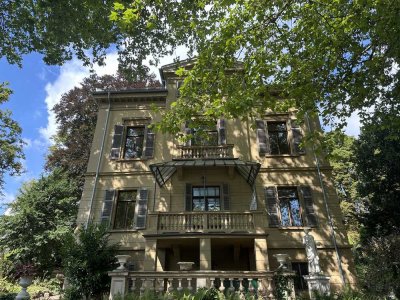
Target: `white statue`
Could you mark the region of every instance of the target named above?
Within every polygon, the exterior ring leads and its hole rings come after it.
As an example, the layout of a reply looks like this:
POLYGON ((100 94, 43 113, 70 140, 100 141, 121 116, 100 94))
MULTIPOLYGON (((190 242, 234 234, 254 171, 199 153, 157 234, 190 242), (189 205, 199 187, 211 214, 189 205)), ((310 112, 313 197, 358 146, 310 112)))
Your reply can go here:
POLYGON ((308 264, 309 274, 319 274, 321 273, 321 269, 319 263, 319 258, 317 253, 316 244, 313 236, 308 233, 312 230, 309 229, 311 228, 305 228, 304 231, 306 235, 303 238, 303 244, 305 245, 307 258, 308 260, 308 264))

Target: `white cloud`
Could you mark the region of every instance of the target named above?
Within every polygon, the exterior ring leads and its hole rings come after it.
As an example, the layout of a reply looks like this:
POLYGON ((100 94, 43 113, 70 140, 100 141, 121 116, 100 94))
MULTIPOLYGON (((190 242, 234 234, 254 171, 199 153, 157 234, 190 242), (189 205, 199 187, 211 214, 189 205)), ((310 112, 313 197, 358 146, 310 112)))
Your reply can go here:
POLYGON ((358 115, 358 111, 356 111, 351 114, 351 115, 347 120, 347 125, 344 130, 344 132, 348 135, 356 137, 358 137, 360 133, 360 126, 361 128, 360 118, 358 115))
POLYGON ((15 195, 11 193, 4 192, 2 196, 0 198, 0 215, 2 208, 5 210, 3 214, 7 216, 12 214, 12 211, 10 207, 8 207, 8 203, 9 204, 15 200, 15 195))
MULTIPOLYGON (((60 67, 60 71, 58 77, 52 82, 48 82, 45 87, 45 90, 47 95, 45 101, 47 107, 48 117, 47 126, 39 129, 42 140, 48 145, 52 143, 51 138, 57 132, 57 127, 55 115, 52 109, 60 100, 62 95, 74 87, 79 86, 81 81, 90 74, 90 68, 82 66, 82 62, 77 59, 73 59, 60 67)), ((101 76, 107 74, 115 74, 117 70, 117 53, 111 53, 106 57, 105 66, 94 66, 94 69, 97 74, 101 76)))

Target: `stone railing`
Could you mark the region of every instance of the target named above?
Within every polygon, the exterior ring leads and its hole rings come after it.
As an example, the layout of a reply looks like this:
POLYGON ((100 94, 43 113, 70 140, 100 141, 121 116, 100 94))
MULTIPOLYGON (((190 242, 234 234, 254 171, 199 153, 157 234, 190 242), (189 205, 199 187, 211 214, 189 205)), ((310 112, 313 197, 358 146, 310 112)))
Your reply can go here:
POLYGON ((228 145, 205 146, 186 146, 180 145, 177 147, 179 151, 179 156, 176 158, 185 159, 206 159, 233 158, 233 144, 226 144, 228 145))
POLYGON ((222 292, 227 292, 248 293, 261 296, 265 299, 274 299, 273 294, 273 278, 274 272, 266 271, 174 271, 152 272, 128 272, 114 271, 109 273, 112 279, 110 299, 112 299, 118 294, 130 293, 143 294, 146 289, 161 294, 165 292, 170 292, 187 290, 190 292, 195 291, 199 288, 204 287, 209 288, 214 287, 218 289, 222 292))
POLYGON ((257 223, 257 217, 262 213, 256 212, 223 212, 220 211, 216 212, 181 212, 177 213, 169 212, 159 212, 148 216, 151 218, 157 218, 153 221, 156 223, 157 232, 161 233, 162 232, 206 232, 221 231, 225 232, 244 231, 248 232, 254 230, 257 223))

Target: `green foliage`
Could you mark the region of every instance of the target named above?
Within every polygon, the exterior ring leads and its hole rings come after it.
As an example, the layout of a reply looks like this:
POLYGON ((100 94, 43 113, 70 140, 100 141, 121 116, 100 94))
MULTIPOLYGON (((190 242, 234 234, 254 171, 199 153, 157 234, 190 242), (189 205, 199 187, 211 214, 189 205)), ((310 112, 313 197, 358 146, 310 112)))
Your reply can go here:
MULTIPOLYGON (((4 259, 9 262, 4 262, 4 266, 14 266, 19 262, 33 262, 38 269, 38 276, 50 275, 52 270, 60 266, 61 254, 61 248, 64 243, 65 238, 73 229, 77 211, 78 200, 76 196, 76 186, 73 182, 69 181, 66 175, 59 170, 54 170, 53 172, 36 180, 24 184, 20 190, 14 202, 9 205, 12 211, 11 215, 0 217, 0 249, 4 254, 4 259)), ((13 268, 5 271, 13 273, 13 268)))
MULTIPOLYGON (((23 169, 21 160, 24 159, 23 149, 24 143, 21 136, 22 130, 18 123, 11 118, 11 112, 8 110, 0 110, 0 194, 4 184, 4 175, 8 174, 13 175, 17 175, 21 173, 23 169)), ((12 92, 8 87, 6 83, 0 83, 0 105, 7 101, 12 92)))
POLYGON ((79 229, 76 236, 71 234, 64 240, 63 263, 64 273, 68 280, 70 288, 64 296, 68 300, 80 299, 84 296, 88 299, 89 296, 98 299, 104 292, 108 292, 110 287, 110 278, 107 273, 115 267, 115 257, 118 246, 117 244, 110 245, 109 240, 109 235, 106 227, 89 224, 86 229, 79 229))
POLYGON ((325 147, 327 151, 329 162, 333 169, 332 174, 333 174, 334 182, 338 195, 350 243, 355 246, 359 241, 359 229, 360 225, 358 220, 357 209, 355 208, 361 205, 360 197, 357 192, 358 176, 355 169, 354 160, 355 151, 354 146, 356 139, 353 137, 346 135, 340 131, 331 131, 325 135, 325 147))

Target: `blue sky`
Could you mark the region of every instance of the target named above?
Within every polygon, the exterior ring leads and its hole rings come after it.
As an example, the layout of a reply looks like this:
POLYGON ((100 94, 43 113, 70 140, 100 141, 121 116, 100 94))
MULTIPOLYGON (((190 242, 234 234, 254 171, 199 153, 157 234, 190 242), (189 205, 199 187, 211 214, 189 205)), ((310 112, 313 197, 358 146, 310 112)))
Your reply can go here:
MULTIPOLYGON (((66 63, 62 66, 48 66, 43 63, 42 58, 39 54, 31 54, 24 57, 22 69, 15 65, 9 65, 4 58, 0 59, 0 82, 8 81, 13 93, 8 102, 0 106, 0 109, 10 109, 13 114, 13 119, 19 123, 23 130, 22 135, 27 144, 24 149, 26 158, 23 162, 25 173, 17 177, 6 176, 5 181, 4 195, 0 197, 0 216, 4 211, 6 204, 14 200, 22 183, 39 177, 42 172, 47 150, 51 143, 51 136, 55 134, 57 126, 51 109, 60 99, 61 95, 79 84, 89 73, 89 69, 82 66, 81 62, 75 59, 66 63)), ((117 67, 117 53, 109 53, 104 67, 95 67, 96 73, 100 75, 116 73, 117 67)), ((359 119, 354 113, 349 122, 346 132, 351 135, 359 135, 359 119)), ((166 57, 160 60, 160 66, 173 62, 173 57, 166 57)), ((182 48, 177 50, 174 56, 185 58, 185 50, 182 48)), ((152 66, 151 70, 158 75, 158 69, 152 66)))

